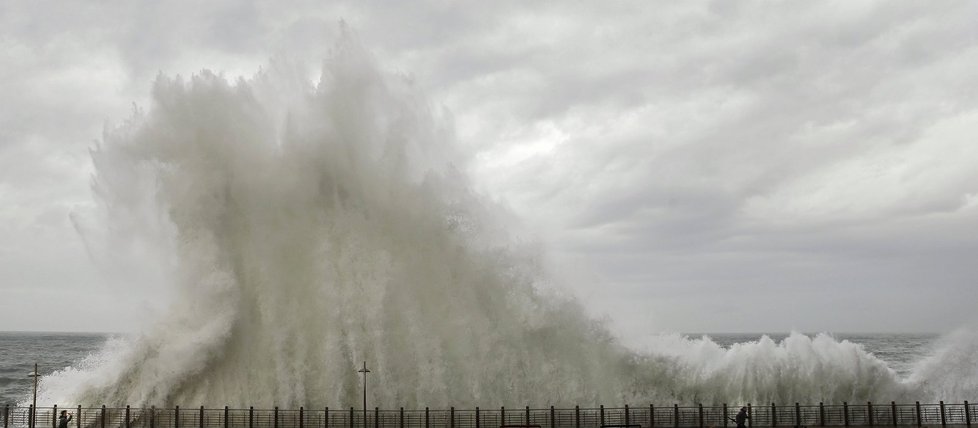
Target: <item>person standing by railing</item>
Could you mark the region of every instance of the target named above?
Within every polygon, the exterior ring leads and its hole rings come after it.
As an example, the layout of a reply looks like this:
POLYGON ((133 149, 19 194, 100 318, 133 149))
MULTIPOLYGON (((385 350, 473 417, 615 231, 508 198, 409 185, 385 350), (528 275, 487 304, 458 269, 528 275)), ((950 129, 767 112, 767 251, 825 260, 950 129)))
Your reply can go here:
POLYGON ((747 413, 747 407, 742 407, 736 416, 734 420, 738 428, 746 428, 746 420, 750 418, 747 413))
POLYGON ((72 418, 73 415, 65 410, 62 410, 58 419, 58 428, 68 428, 68 423, 72 418))

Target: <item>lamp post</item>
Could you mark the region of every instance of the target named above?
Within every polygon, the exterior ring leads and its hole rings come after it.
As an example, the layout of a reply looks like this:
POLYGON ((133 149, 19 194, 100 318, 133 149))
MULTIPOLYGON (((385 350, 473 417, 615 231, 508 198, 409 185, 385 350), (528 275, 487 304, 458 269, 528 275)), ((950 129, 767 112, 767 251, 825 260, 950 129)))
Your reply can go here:
POLYGON ((367 369, 365 361, 364 360, 363 367, 357 373, 363 373, 363 418, 364 428, 368 427, 367 426, 367 402, 366 398, 367 394, 367 374, 371 371, 367 369))
POLYGON ((29 427, 32 428, 36 425, 37 403, 37 391, 38 379, 40 376, 37 363, 35 363, 34 367, 34 371, 27 376, 33 377, 33 392, 32 407, 32 411, 29 418, 29 427))

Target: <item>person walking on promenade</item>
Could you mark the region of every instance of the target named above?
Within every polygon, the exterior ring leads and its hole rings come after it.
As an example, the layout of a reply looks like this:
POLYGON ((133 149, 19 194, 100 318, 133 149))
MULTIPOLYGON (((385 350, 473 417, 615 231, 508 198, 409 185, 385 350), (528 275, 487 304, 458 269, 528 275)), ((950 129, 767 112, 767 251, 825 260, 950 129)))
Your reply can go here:
POLYGON ((746 428, 746 420, 750 418, 747 413, 747 407, 742 407, 735 417, 735 421, 738 428, 746 428))
POLYGON ((72 414, 68 413, 66 410, 62 410, 58 419, 58 428, 68 428, 68 423, 72 418, 72 414))

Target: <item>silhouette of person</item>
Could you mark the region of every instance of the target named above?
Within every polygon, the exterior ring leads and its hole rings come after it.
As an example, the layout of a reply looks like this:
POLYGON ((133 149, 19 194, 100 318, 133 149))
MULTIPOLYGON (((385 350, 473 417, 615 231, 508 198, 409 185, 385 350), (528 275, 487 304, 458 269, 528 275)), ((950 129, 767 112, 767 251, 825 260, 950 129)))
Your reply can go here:
MULTIPOLYGON (((735 421, 738 428, 746 428, 746 420, 750 418, 747 413, 747 407, 742 407, 735 417, 735 421)), ((61 428, 63 427, 58 427, 61 428)))
POLYGON ((62 410, 58 419, 58 428, 68 428, 68 423, 72 418, 72 414, 68 413, 67 412, 66 410, 62 410))

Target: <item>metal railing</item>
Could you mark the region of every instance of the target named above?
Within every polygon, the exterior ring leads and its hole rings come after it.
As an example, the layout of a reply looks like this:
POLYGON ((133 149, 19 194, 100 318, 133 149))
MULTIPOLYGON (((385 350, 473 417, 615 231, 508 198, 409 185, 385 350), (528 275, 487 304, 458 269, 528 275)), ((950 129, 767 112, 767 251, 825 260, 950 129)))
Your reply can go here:
MULTIPOLYGON (((424 410, 382 410, 375 408, 366 412, 356 408, 283 409, 181 408, 114 408, 102 406, 97 408, 69 407, 4 407, 0 420, 2 428, 57 428, 59 411, 64 410, 74 413, 68 428, 416 428, 642 428, 708 428, 731 427, 735 425, 731 419, 738 411, 739 406, 682 406, 676 404, 669 406, 648 406, 613 408, 517 408, 424 410)), ((914 426, 918 427, 951 426, 971 427, 972 422, 977 422, 975 403, 947 404, 943 402, 936 404, 915 404, 878 403, 827 405, 776 405, 748 405, 749 427, 783 427, 914 426)))

